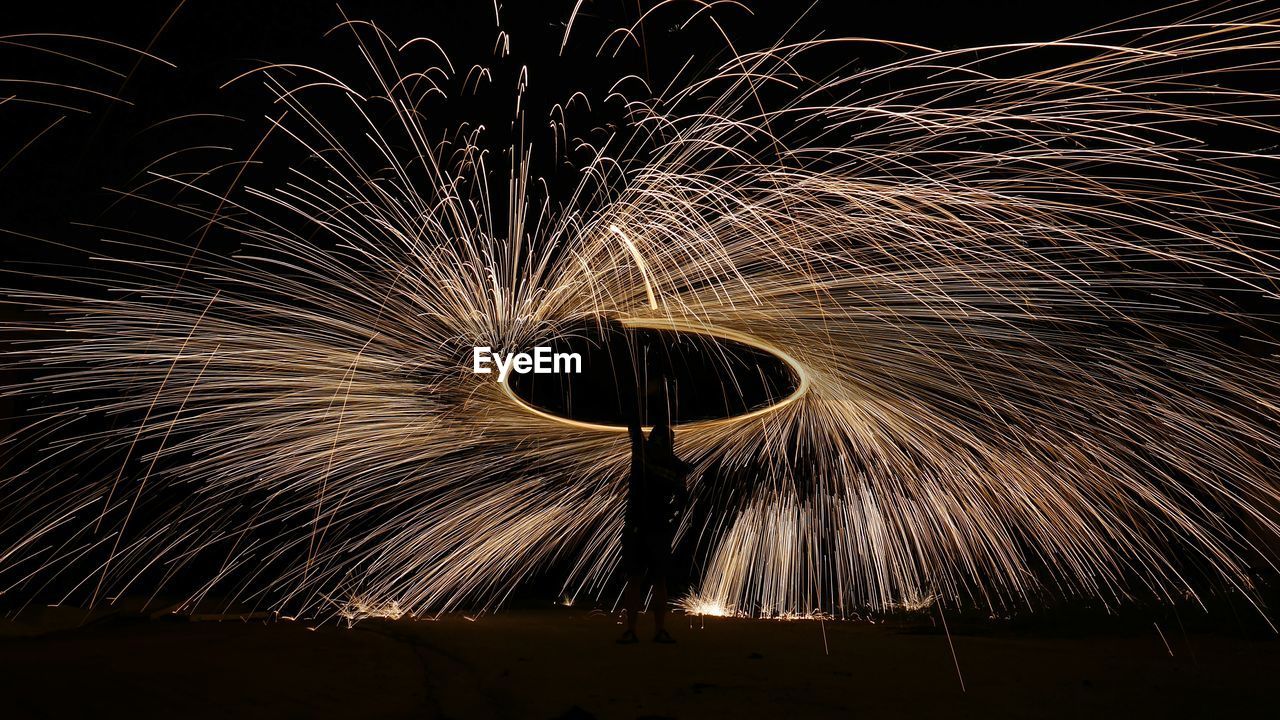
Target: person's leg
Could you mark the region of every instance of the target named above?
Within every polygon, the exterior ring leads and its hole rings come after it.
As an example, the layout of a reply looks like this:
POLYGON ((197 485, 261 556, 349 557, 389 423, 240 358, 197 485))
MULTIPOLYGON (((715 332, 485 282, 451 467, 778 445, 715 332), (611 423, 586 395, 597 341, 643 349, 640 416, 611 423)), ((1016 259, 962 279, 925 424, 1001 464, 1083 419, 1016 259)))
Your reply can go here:
POLYGON ((625 532, 623 540, 623 566, 626 576, 626 584, 623 595, 623 603, 626 619, 626 629, 617 641, 622 644, 636 643, 638 639, 635 633, 640 609, 640 591, 643 576, 642 565, 643 555, 633 532, 625 532))
POLYGON ((665 632, 665 619, 667 612, 668 603, 667 582, 665 577, 659 577, 655 579, 654 592, 654 608, 653 608, 655 627, 655 631, 660 634, 665 632))
POLYGON ((627 631, 635 634, 640 607, 640 587, 643 579, 638 575, 629 575, 624 591, 623 602, 625 608, 627 631))
POLYGON ((616 641, 620 644, 632 644, 638 642, 636 631, 640 600, 639 595, 639 590, 641 586, 641 578, 633 573, 628 573, 627 583, 623 595, 623 602, 626 619, 626 629, 616 641))
POLYGON ((662 643, 673 643, 674 640, 665 628, 665 621, 668 610, 668 597, 667 578, 669 571, 672 541, 670 537, 660 536, 655 539, 651 546, 651 560, 653 568, 654 595, 653 602, 653 608, 655 627, 654 641, 662 643))

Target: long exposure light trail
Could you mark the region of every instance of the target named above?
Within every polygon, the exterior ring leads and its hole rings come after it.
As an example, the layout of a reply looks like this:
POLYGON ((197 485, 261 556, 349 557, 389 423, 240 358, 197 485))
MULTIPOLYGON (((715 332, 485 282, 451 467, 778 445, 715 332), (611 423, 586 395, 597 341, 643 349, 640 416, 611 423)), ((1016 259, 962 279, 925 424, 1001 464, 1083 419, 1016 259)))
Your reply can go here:
MULTIPOLYGON (((518 68, 511 143, 478 123, 436 124, 495 78, 488 66, 456 64, 431 40, 398 41, 371 23, 346 21, 331 35, 352 38, 367 66, 354 73, 281 61, 240 74, 226 92, 257 82, 271 94, 262 135, 243 156, 203 135, 191 151, 161 158, 123 199, 195 220, 200 241, 152 236, 147 227, 112 228, 81 291, 24 292, 10 299, 53 319, 22 326, 32 334, 10 358, 40 372, 6 393, 41 399, 41 413, 10 446, 36 453, 0 483, 0 575, 9 593, 55 586, 69 600, 167 588, 182 574, 202 577, 183 609, 215 596, 304 617, 358 606, 358 616, 497 606, 530 575, 564 566, 567 596, 601 593, 618 561, 628 446, 620 427, 557 418, 469 368, 469 347, 519 348, 554 342, 588 321, 692 333, 743 343, 783 359, 800 381, 794 392, 766 409, 678 428, 680 450, 693 464, 693 513, 681 536, 697 546, 699 577, 688 607, 785 618, 915 606, 928 597, 986 607, 1037 606, 1048 596, 1173 600, 1225 586, 1253 598, 1253 570, 1274 561, 1265 544, 1277 535, 1277 370, 1270 324, 1277 295, 1276 92, 1248 80, 1280 73, 1280 13, 1190 5, 1180 21, 1141 17, 1056 41, 944 50, 855 39, 782 40, 764 50, 735 53, 703 73, 687 68, 661 90, 578 94, 539 117, 522 101, 537 69, 518 68), (539 152, 575 169, 574 188, 553 192, 532 171, 539 152), (1267 350, 1251 355, 1215 334, 1225 324, 1257 337, 1267 350), (897 54, 863 68, 846 62, 867 47, 897 54), (621 102, 627 122, 595 125, 590 115, 621 102), (238 252, 215 251, 206 233, 238 238, 238 252)), ((609 36, 603 53, 637 38, 633 28, 609 36)))

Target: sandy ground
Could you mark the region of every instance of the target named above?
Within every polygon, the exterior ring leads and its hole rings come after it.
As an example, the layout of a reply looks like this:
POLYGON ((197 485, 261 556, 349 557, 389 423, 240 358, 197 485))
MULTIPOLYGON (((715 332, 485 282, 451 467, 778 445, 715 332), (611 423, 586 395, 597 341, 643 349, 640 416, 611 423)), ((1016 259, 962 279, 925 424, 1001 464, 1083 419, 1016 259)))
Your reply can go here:
POLYGON ((672 617, 678 645, 615 646, 617 619, 602 613, 563 608, 513 611, 471 620, 459 615, 435 620, 366 621, 352 629, 295 622, 198 622, 108 617, 82 624, 83 612, 63 608, 35 610, 0 624, 0 718, 523 718, 808 718, 1061 717, 1065 718, 1276 717, 1280 712, 1280 642, 1209 635, 1158 634, 1072 638, 1021 637, 1005 633, 952 636, 964 690, 946 636, 930 629, 846 622, 780 622, 672 617))

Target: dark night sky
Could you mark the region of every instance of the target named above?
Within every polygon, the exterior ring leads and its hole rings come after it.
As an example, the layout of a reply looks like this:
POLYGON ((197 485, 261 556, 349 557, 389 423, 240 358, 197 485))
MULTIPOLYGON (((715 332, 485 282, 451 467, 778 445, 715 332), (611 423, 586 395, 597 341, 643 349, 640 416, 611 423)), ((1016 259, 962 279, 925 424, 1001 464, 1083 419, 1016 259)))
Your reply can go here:
MULTIPOLYGON (((69 221, 100 222, 114 196, 102 188, 125 188, 149 159, 200 140, 144 128, 187 112, 218 112, 257 120, 268 106, 254 92, 218 90, 223 82, 263 61, 298 62, 339 69, 353 65, 349 38, 322 36, 345 16, 373 20, 399 40, 421 35, 440 41, 460 65, 490 60, 496 35, 493 6, 488 0, 413 2, 247 2, 243 0, 80 4, 52 1, 8 7, 0 26, 4 33, 55 32, 89 35, 151 50, 178 66, 174 70, 146 60, 135 67, 127 83, 54 58, 16 48, 0 48, 1 75, 58 82, 76 80, 103 92, 119 92, 132 106, 81 98, 93 115, 71 116, 27 149, 0 174, 0 228, 83 245, 97 235, 67 225, 69 221)), ((630 71, 660 79, 692 51, 705 55, 720 45, 706 22, 679 33, 673 27, 679 13, 669 13, 644 25, 647 58, 632 53, 615 62, 589 60, 590 52, 607 30, 631 22, 637 13, 635 0, 586 1, 574 27, 574 45, 565 59, 555 56, 573 1, 505 3, 502 25, 511 35, 512 67, 530 66, 531 90, 549 105, 581 87, 601 88, 630 71)), ((958 3, 884 2, 828 2, 816 4, 799 23, 792 37, 847 35, 890 39, 950 48, 1000 42, 1048 40, 1155 7, 1160 3, 1078 2, 1060 4, 986 1, 958 3)), ((757 2, 754 17, 729 7, 717 15, 740 51, 765 46, 804 11, 804 2, 757 2)), ((0 115, 0 162, 58 115, 47 108, 23 108, 0 115)), ((6 241, 6 260, 67 261, 65 252, 27 242, 6 241)), ((93 50, 88 57, 128 73, 134 63, 128 55, 93 50)), ((510 116, 509 93, 496 97, 492 118, 510 116)), ((128 218, 115 215, 111 223, 129 225, 128 218)), ((218 141, 226 140, 225 127, 219 127, 218 141)), ((260 133, 256 122, 243 125, 260 133)))
MULTIPOLYGON (((191 236, 192 228, 123 202, 105 188, 129 188, 149 161, 175 148, 203 143, 198 124, 153 125, 182 114, 215 112, 245 118, 245 123, 214 122, 208 142, 234 144, 242 154, 260 136, 270 100, 258 86, 218 89, 227 80, 264 62, 295 62, 330 69, 361 69, 350 38, 323 36, 344 17, 373 20, 399 41, 423 35, 441 42, 459 67, 492 61, 497 29, 491 0, 404 2, 289 2, 213 0, 78 4, 47 0, 4 9, 0 35, 34 32, 79 33, 149 50, 178 66, 174 69, 109 50, 94 50, 89 57, 130 74, 126 83, 57 58, 14 47, 0 47, 0 76, 55 82, 80 81, 98 90, 120 94, 130 105, 83 99, 92 114, 70 116, 0 171, 0 230, 43 238, 51 244, 3 234, 5 275, 0 287, 55 289, 64 282, 36 274, 74 274, 94 265, 84 258, 100 245, 104 232, 74 222, 126 227, 177 240, 191 236)), ((765 47, 796 21, 791 38, 854 36, 901 41, 945 49, 1018 41, 1048 41, 1169 4, 1165 2, 1029 2, 1025 0, 957 2, 821 2, 809 9, 801 2, 754 2, 754 16, 726 6, 717 15, 740 52, 765 47)), ((466 121, 509 126, 514 74, 522 64, 530 66, 530 117, 545 117, 546 108, 584 87, 601 97, 613 81, 629 72, 649 76, 657 85, 693 52, 703 64, 715 63, 720 42, 707 23, 676 32, 677 11, 644 25, 645 54, 630 50, 617 60, 593 59, 592 51, 610 29, 631 23, 637 15, 637 0, 585 0, 566 57, 557 53, 574 0, 530 1, 503 7, 501 28, 511 34, 511 50, 490 102, 470 102, 458 115, 439 118, 443 128, 466 121)), ((59 114, 47 108, 23 107, 0 113, 0 165, 59 114)), ((841 59, 855 66, 884 60, 886 49, 867 46, 867 56, 841 59)), ((15 311, 0 305, 0 317, 7 319, 15 311)), ((0 406, 0 420, 14 411, 0 406)))
MULTIPOLYGON (((113 189, 134 187, 147 163, 176 149, 206 143, 230 145, 240 158, 261 136, 271 101, 256 81, 220 90, 225 81, 265 62, 295 62, 357 75, 363 68, 349 34, 324 35, 345 17, 372 20, 399 41, 422 35, 440 41, 460 69, 475 63, 493 64, 497 26, 489 0, 413 2, 266 2, 197 0, 129 3, 66 3, 54 0, 8 8, 0 25, 3 34, 51 32, 86 35, 149 50, 178 66, 170 68, 117 51, 81 44, 41 41, 41 46, 65 50, 129 74, 127 82, 51 55, 14 47, 0 47, 0 76, 51 82, 77 82, 96 90, 120 95, 128 104, 81 96, 74 99, 92 114, 72 114, 10 161, 15 151, 63 113, 37 106, 10 107, 0 114, 0 164, 0 230, 49 240, 39 243, 15 234, 4 236, 4 287, 78 290, 65 277, 100 272, 90 255, 102 252, 110 232, 85 225, 101 225, 140 231, 180 242, 195 234, 190 220, 159 213, 141 203, 120 202, 113 189), (222 120, 154 126, 177 115, 212 112, 243 118, 244 122, 222 120)), ((659 86, 693 53, 699 66, 721 62, 723 43, 707 21, 676 29, 688 7, 661 14, 643 25, 644 54, 630 48, 616 60, 593 56, 608 31, 635 21, 637 0, 587 0, 577 18, 569 49, 562 58, 557 52, 574 0, 505 3, 500 27, 510 34, 511 57, 497 65, 492 93, 442 110, 441 129, 468 122, 510 129, 514 80, 522 64, 530 67, 529 116, 541 123, 549 107, 581 88, 600 98, 617 78, 636 72, 659 86)), ((790 38, 856 36, 916 43, 944 49, 1005 42, 1050 40, 1164 6, 1164 2, 836 2, 802 2, 754 2, 752 15, 725 4, 715 15, 740 52, 765 47, 794 23, 790 38)), ((868 45, 864 55, 835 58, 854 66, 882 62, 890 51, 868 45)), ((253 183, 278 183, 288 163, 267 164, 253 183)), ((26 84, 18 89, 40 99, 69 100, 72 95, 26 84)), ((240 240, 214 236, 204 246, 232 253, 240 240)), ((5 319, 17 310, 0 306, 5 319)), ((502 146, 502 131, 489 139, 502 146)))

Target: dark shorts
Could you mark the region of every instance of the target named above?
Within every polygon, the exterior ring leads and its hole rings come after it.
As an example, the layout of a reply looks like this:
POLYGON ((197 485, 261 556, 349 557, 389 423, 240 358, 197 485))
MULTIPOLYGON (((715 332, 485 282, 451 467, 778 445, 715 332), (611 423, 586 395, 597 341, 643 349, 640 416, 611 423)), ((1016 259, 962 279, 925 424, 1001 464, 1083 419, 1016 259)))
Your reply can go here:
POLYGON ((623 536, 622 561, 624 572, 630 577, 646 577, 652 580, 666 577, 670 563, 673 537, 669 532, 646 530, 635 528, 626 528, 623 536))

